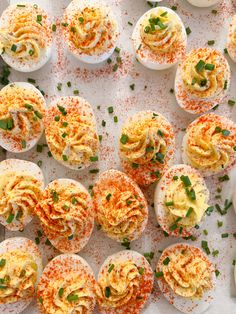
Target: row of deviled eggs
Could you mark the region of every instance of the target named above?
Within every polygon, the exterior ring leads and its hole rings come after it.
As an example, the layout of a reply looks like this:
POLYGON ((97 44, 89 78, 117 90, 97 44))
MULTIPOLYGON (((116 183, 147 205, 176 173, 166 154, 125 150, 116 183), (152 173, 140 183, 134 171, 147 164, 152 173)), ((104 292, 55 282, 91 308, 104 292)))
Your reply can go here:
MULTIPOLYGON (((1 279, 0 290, 0 309, 2 314, 18 314, 24 311, 36 294, 39 313, 45 314, 66 313, 85 313, 90 314, 94 313, 96 302, 98 306, 98 312, 104 314, 138 314, 147 303, 153 290, 154 278, 154 273, 147 259, 137 252, 129 250, 119 252, 107 257, 100 269, 96 280, 92 268, 83 258, 75 254, 61 254, 50 261, 43 270, 42 258, 41 253, 36 244, 27 238, 15 237, 6 240, 0 243, 0 275, 1 279)), ((193 309, 192 313, 197 314, 207 310, 214 296, 216 280, 214 267, 209 259, 199 248, 183 243, 179 243, 166 248, 161 255, 156 267, 155 274, 160 289, 169 302, 184 313, 189 313, 189 308, 193 309)))

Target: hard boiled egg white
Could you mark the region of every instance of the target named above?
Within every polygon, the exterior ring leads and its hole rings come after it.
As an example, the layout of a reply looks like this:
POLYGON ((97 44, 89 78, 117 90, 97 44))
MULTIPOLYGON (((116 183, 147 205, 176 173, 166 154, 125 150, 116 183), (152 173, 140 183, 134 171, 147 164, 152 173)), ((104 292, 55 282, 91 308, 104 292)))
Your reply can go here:
POLYGON ((176 64, 179 60, 177 59, 171 62, 166 62, 164 57, 162 62, 155 60, 150 57, 149 49, 146 48, 147 51, 140 49, 141 46, 142 48, 143 43, 140 32, 141 27, 144 21, 151 14, 161 10, 175 16, 181 26, 181 30, 183 41, 183 46, 185 46, 186 48, 187 42, 187 37, 184 25, 180 17, 172 10, 166 7, 155 7, 145 13, 138 21, 135 26, 132 36, 132 40, 135 53, 138 60, 138 61, 146 67, 150 69, 157 70, 162 70, 167 69, 171 67, 176 64))
MULTIPOLYGON (((29 175, 33 177, 38 180, 41 184, 41 188, 44 189, 44 178, 43 174, 41 170, 35 163, 23 160, 15 159, 8 159, 1 162, 0 163, 0 176, 4 176, 5 173, 10 172, 18 172, 22 174, 29 175)), ((1 216, 0 217, 0 223, 8 229, 12 231, 17 231, 21 228, 21 223, 15 219, 14 219, 12 223, 8 224, 5 219, 1 216)), ((26 225, 33 219, 34 215, 29 215, 24 222, 24 225, 26 225)))
MULTIPOLYGON (((177 294, 171 289, 169 285, 165 280, 163 276, 158 278, 159 287, 161 291, 169 302, 176 308, 180 311, 186 314, 199 314, 207 312, 207 310, 212 302, 215 296, 215 292, 216 280, 215 271, 213 266, 211 263, 212 282, 213 288, 204 293, 202 299, 193 299, 181 296, 177 294)), ((203 255, 207 258, 203 252, 198 248, 190 245, 186 243, 179 243, 170 246, 165 249, 162 254, 157 265, 156 272, 160 272, 162 268, 163 262, 169 255, 170 251, 174 252, 179 253, 189 247, 196 251, 197 254, 203 255)))
POLYGON ((109 16, 111 20, 115 21, 115 27, 114 42, 111 48, 110 48, 105 52, 101 54, 97 55, 89 55, 85 53, 84 54, 80 53, 76 53, 67 40, 67 42, 70 52, 79 60, 85 63, 92 64, 97 64, 102 62, 108 59, 113 53, 116 47, 116 42, 118 38, 119 34, 119 29, 118 24, 114 15, 110 8, 105 4, 100 5, 103 3, 97 0, 73 0, 68 6, 65 11, 64 18, 66 21, 68 16, 69 20, 74 14, 76 11, 80 11, 88 7, 91 7, 100 8, 106 12, 107 16, 109 16))
MULTIPOLYGON (((22 62, 22 61, 4 53, 1 55, 3 59, 9 66, 17 71, 22 72, 32 72, 38 70, 44 66, 49 60, 52 54, 52 42, 50 46, 49 44, 45 49, 44 53, 40 58, 38 61, 31 60, 26 62, 22 62)), ((10 17, 12 13, 16 8, 16 4, 12 5, 10 5, 2 14, 0 18, 0 28, 7 28, 8 25, 10 20, 10 17)), ((20 4, 29 6, 33 5, 26 2, 19 2, 18 5, 20 5, 20 4)), ((47 23, 50 23, 50 19, 48 19, 47 23)))
POLYGON ((229 28, 227 38, 227 50, 229 54, 229 55, 234 62, 236 62, 236 45, 235 41, 236 25, 236 16, 235 14, 232 18, 229 28))
MULTIPOLYGON (((85 274, 85 276, 89 276, 89 280, 90 280, 89 284, 93 283, 94 291, 88 291, 90 298, 93 299, 93 309, 94 309, 96 301, 95 295, 95 291, 96 283, 93 271, 89 264, 81 257, 77 255, 73 254, 61 254, 56 257, 48 263, 43 272, 38 285, 37 296, 37 303, 40 313, 43 312, 43 306, 39 301, 42 296, 42 292, 46 289, 49 282, 53 282, 55 279, 55 277, 58 278, 58 273, 63 278, 70 274, 70 273, 74 273, 81 272, 85 274)), ((86 300, 81 294, 82 302, 86 300)))
POLYGON ((104 314, 113 314, 136 313, 140 313, 140 312, 147 302, 152 290, 154 281, 153 272, 150 265, 144 256, 139 253, 135 251, 129 250, 124 250, 110 256, 105 260, 100 269, 98 275, 98 282, 103 278, 104 274, 106 274, 111 265, 115 264, 119 261, 124 262, 132 260, 138 268, 144 269, 142 276, 143 276, 144 283, 142 286, 143 290, 139 291, 142 297, 136 304, 129 303, 122 306, 118 308, 119 309, 115 308, 99 307, 99 313, 104 314))
POLYGON ((206 203, 209 199, 209 190, 208 190, 204 180, 198 171, 193 168, 185 164, 175 165, 170 168, 159 181, 155 189, 154 196, 154 206, 157 219, 163 230, 172 236, 187 237, 194 233, 196 229, 193 227, 187 227, 183 228, 182 232, 183 233, 179 234, 179 228, 175 229, 174 231, 170 231, 170 227, 167 222, 167 208, 165 204, 166 191, 172 180, 175 175, 179 178, 183 175, 188 176, 194 173, 198 179, 201 183, 203 187, 202 193, 204 193, 206 197, 206 203))
POLYGON ((63 179, 58 179, 51 182, 46 186, 45 190, 54 190, 58 187, 68 186, 68 184, 72 184, 76 185, 78 189, 79 189, 88 196, 87 201, 88 199, 87 206, 87 210, 90 210, 91 215, 88 219, 86 229, 80 239, 75 233, 72 239, 68 239, 67 237, 59 236, 56 237, 51 235, 50 231, 42 224, 42 227, 48 239, 50 240, 51 244, 61 252, 66 253, 77 253, 85 247, 89 240, 91 236, 93 229, 94 225, 93 204, 91 197, 89 193, 86 189, 80 182, 70 179, 65 179, 61 178, 63 179))
MULTIPOLYGON (((21 250, 29 253, 33 258, 36 263, 38 268, 37 275, 37 279, 36 286, 39 281, 43 268, 42 261, 42 257, 40 252, 36 244, 30 240, 26 238, 22 237, 13 237, 15 238, 10 238, 0 243, 0 252, 1 254, 7 252, 15 250, 21 250)), ((8 304, 0 304, 0 313, 3 314, 18 314, 24 311, 25 308, 31 303, 32 299, 32 298, 8 304)))
MULTIPOLYGON (((8 151, 14 153, 20 153, 28 151, 35 146, 41 137, 43 133, 44 129, 44 125, 41 119, 41 132, 36 136, 38 137, 33 138, 29 141, 27 141, 26 146, 27 147, 19 149, 17 144, 16 146, 14 140, 10 139, 6 135, 5 137, 4 132, 0 132, 0 146, 1 146, 8 151)), ((32 84, 25 82, 14 82, 13 84, 18 87, 28 89, 37 94, 40 99, 41 99, 43 104, 44 110, 46 110, 46 103, 44 98, 40 91, 34 86, 32 84)), ((11 84, 6 85, 0 92, 4 92, 11 84)))
POLYGON ((209 7, 214 5, 220 2, 222 0, 187 0, 189 3, 195 6, 200 7, 209 7))

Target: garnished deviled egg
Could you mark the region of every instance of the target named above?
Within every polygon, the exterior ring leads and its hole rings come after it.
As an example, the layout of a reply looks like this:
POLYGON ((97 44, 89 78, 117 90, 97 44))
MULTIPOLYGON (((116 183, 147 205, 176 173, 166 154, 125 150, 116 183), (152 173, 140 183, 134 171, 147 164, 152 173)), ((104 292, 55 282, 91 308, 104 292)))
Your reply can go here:
POLYGON ((145 66, 151 69, 158 70, 166 69, 174 65, 184 57, 187 44, 187 35, 182 21, 178 15, 172 10, 166 7, 155 7, 144 14, 139 20, 134 29, 132 37, 133 44, 137 59, 145 66))
POLYGON ((0 310, 1 314, 18 314, 24 311, 24 310, 31 302, 34 296, 38 282, 42 272, 42 257, 37 245, 27 238, 19 237, 15 237, 6 240, 0 243, 0 276, 1 280, 0 287, 0 310))
POLYGON ((209 7, 215 5, 221 1, 222 0, 187 0, 189 3, 197 7, 209 7))
POLYGON ((177 101, 180 107, 193 114, 200 114, 208 111, 218 104, 222 102, 223 98, 225 97, 230 85, 231 74, 229 65, 225 57, 217 50, 204 47, 204 48, 193 49, 188 53, 183 61, 179 65, 176 73, 175 84, 175 93, 177 101))
POLYGON ((78 255, 72 254, 63 254, 56 257, 45 267, 37 289, 37 301, 40 314, 71 313, 92 314, 96 303, 96 282, 93 271, 86 261, 78 255))
POLYGON ((14 231, 21 230, 33 219, 35 206, 41 199, 44 187, 44 178, 41 169, 34 163, 27 161, 15 159, 8 159, 0 162, 0 223, 10 230, 14 231))
POLYGON ((80 60, 80 61, 93 64, 102 62, 109 58, 114 51, 119 34, 118 25, 114 16, 110 9, 106 5, 101 5, 98 1, 74 0, 68 6, 65 11, 62 25, 67 46, 72 54, 80 60))
POLYGON ((48 184, 44 192, 41 200, 36 207, 35 212, 40 220, 43 229, 47 237, 53 245, 60 251, 64 253, 75 253, 80 251, 88 242, 92 232, 94 224, 94 209, 92 200, 90 195, 83 185, 75 180, 67 179, 57 179, 48 184))
POLYGON ((151 293, 153 286, 153 272, 146 258, 140 254, 134 251, 129 251, 121 251, 108 257, 103 264, 100 269, 98 276, 97 300, 99 308, 99 313, 106 314, 123 314, 130 313, 135 314, 139 313, 146 303, 151 293))
POLYGON ((182 150, 182 158, 185 163, 197 169, 205 176, 210 176, 219 173, 234 164, 236 160, 236 124, 232 121, 225 117, 210 113, 201 116, 192 122, 188 127, 185 135, 183 139, 182 150))
POLYGON ((31 72, 37 70, 46 64, 51 55, 52 49, 52 30, 50 18, 46 12, 36 4, 22 2, 16 3, 18 4, 11 5, 3 12, 0 18, 0 53, 5 62, 14 69, 21 72, 31 72))
POLYGON ((168 167, 173 156, 175 148, 175 141, 173 128, 167 119, 160 114, 152 111, 140 111, 126 121, 122 128, 119 143, 119 153, 122 165, 127 174, 140 185, 149 185, 159 179, 168 167))
POLYGON ((169 247, 163 251, 156 268, 156 276, 160 289, 169 302, 180 311, 187 314, 199 314, 205 312, 208 308, 214 297, 214 289, 216 284, 215 269, 205 253, 201 249, 185 243, 179 243, 169 247))
POLYGON ((39 140, 43 132, 44 128, 42 119, 44 115, 46 107, 45 99, 38 89, 31 84, 24 82, 19 82, 15 83, 9 84, 0 91, 0 145, 9 152, 19 153, 27 151, 33 147, 39 140))
POLYGON ((234 62, 236 62, 236 16, 235 14, 232 18, 229 28, 228 34, 227 37, 227 50, 229 54, 229 55, 234 62))
POLYGON ((205 212, 209 206, 208 204, 209 198, 209 192, 203 178, 198 171, 187 165, 181 164, 179 165, 175 165, 168 170, 160 180, 155 190, 154 201, 155 210, 158 222, 164 231, 173 236, 187 237, 193 233, 194 227, 200 223, 204 216, 205 212))
POLYGON ((94 201, 97 223, 108 236, 113 239, 121 242, 125 240, 132 241, 138 238, 144 230, 146 226, 148 218, 148 207, 146 199, 138 185, 133 180, 123 173, 117 170, 112 169, 101 174, 93 189, 94 201))
POLYGON ((69 97, 62 97, 50 104, 44 119, 46 139, 50 150, 54 158, 65 166, 76 170, 80 170, 86 168, 93 162, 98 159, 99 139, 97 133, 95 116, 91 105, 83 98, 75 96, 69 97))

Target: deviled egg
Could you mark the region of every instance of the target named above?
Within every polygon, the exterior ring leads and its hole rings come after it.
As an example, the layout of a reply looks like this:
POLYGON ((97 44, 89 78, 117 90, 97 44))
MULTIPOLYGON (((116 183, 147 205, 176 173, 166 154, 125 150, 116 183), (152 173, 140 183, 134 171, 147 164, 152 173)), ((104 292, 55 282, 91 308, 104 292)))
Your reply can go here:
POLYGON ((126 121, 122 128, 119 143, 119 153, 122 165, 126 173, 136 182, 141 185, 149 185, 158 180, 167 169, 173 156, 175 148, 175 141, 173 128, 167 119, 160 114, 152 111, 140 111, 126 121))
POLYGON ((173 236, 187 237, 193 233, 194 227, 200 223, 204 216, 205 212, 209 206, 208 204, 209 198, 209 192, 203 178, 198 171, 187 165, 182 164, 178 165, 175 165, 169 169, 159 181, 154 194, 154 205, 157 219, 163 230, 173 236))
POLYGON ((121 242, 125 240, 132 241, 138 238, 144 230, 146 226, 148 218, 148 207, 146 199, 138 185, 133 180, 123 173, 117 170, 112 169, 102 173, 93 188, 94 201, 97 223, 108 236, 113 239, 121 242))
POLYGON ((99 139, 97 134, 95 117, 91 106, 84 98, 72 96, 70 97, 62 97, 51 103, 46 113, 44 121, 46 139, 50 150, 54 158, 63 165, 72 169, 79 170, 86 168, 93 162, 98 159, 99 139))
POLYGON ((64 253, 75 253, 80 251, 88 242, 92 232, 94 224, 94 212, 93 203, 89 193, 82 184, 74 180, 68 179, 57 179, 48 184, 44 192, 41 200, 36 207, 35 212, 40 220, 42 228, 50 242, 60 251, 64 253))
POLYGON ((54 258, 45 268, 38 285, 37 294, 37 300, 39 312, 43 314, 68 313, 81 313, 92 314, 96 303, 96 281, 92 269, 84 259, 77 255, 73 254, 63 254, 54 258))
POLYGON ((24 311, 24 310, 31 302, 34 296, 38 282, 42 272, 42 259, 41 254, 36 244, 27 238, 19 237, 14 237, 6 240, 0 243, 0 276, 1 280, 0 287, 0 310, 1 314, 18 314, 24 311))
POLYGON ((227 37, 227 50, 229 54, 229 55, 234 62, 236 62, 236 16, 235 14, 232 18, 229 28, 228 34, 227 37))
POLYGON ((208 258, 207 255, 198 248, 185 243, 179 243, 169 247, 163 251, 156 268, 156 276, 161 291, 169 302, 180 311, 187 314, 199 314, 205 312, 208 308, 214 297, 214 290, 216 283, 215 270, 211 262, 208 258))
POLYGON ((178 15, 172 10, 166 7, 156 7, 146 12, 146 13, 140 18, 135 27, 132 36, 133 45, 137 59, 145 66, 151 69, 158 70, 166 69, 174 65, 184 57, 187 44, 187 35, 182 21, 178 15))
POLYGON ((115 49, 119 33, 118 29, 118 25, 112 12, 107 6, 99 4, 98 1, 74 0, 68 6, 65 11, 62 25, 67 46, 72 54, 81 61, 87 63, 94 64, 102 62, 109 58, 111 56, 115 49))
POLYGON ((210 113, 201 116, 192 122, 188 127, 182 143, 182 158, 185 163, 197 169, 205 176, 210 176, 221 172, 234 164, 236 160, 236 124, 232 121, 225 117, 210 113))
POLYGON ((41 169, 34 163, 27 161, 15 159, 8 159, 0 162, 0 223, 10 230, 13 231, 23 230, 26 225, 33 219, 35 207, 42 197, 44 186, 44 178, 41 169))
POLYGON ((46 107, 45 99, 38 89, 33 86, 32 84, 24 82, 19 82, 15 83, 9 84, 0 91, 0 145, 9 152, 19 153, 27 151, 33 147, 38 141, 43 133, 44 127, 42 119, 44 115, 46 107))
POLYGON ((31 72, 37 70, 46 64, 51 55, 52 49, 52 30, 50 18, 46 12, 36 4, 21 2, 9 6, 2 14, 0 18, 0 53, 4 61, 15 70, 22 72, 31 72))
POLYGON ((103 264, 100 269, 98 276, 97 300, 99 308, 99 313, 106 314, 114 314, 139 313, 146 303, 151 293, 153 286, 153 272, 146 258, 140 254, 134 251, 129 251, 121 251, 108 257, 103 264))
POLYGON ((187 0, 189 3, 197 7, 209 7, 215 5, 221 1, 222 0, 187 0))
POLYGON ((176 74, 175 83, 175 93, 177 101, 180 107, 184 109, 184 110, 193 114, 200 114, 208 111, 221 102, 226 95, 230 85, 231 74, 229 65, 225 57, 218 50, 207 48, 205 47, 191 50, 184 59, 182 63, 179 64, 176 74))

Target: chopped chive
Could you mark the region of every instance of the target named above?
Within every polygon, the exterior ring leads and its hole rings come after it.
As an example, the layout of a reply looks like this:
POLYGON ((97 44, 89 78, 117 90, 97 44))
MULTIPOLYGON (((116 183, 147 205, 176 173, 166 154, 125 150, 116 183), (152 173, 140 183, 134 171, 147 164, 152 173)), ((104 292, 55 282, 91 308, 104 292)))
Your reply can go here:
POLYGON ((186 30, 186 34, 189 35, 190 35, 192 31, 191 31, 190 27, 187 27, 186 30))
POLYGON ((215 40, 210 40, 206 43, 210 46, 211 46, 215 44, 215 40))
POLYGON ((91 174, 95 174, 99 172, 99 169, 93 169, 89 171, 91 174))
POLYGON ((163 272, 161 270, 160 272, 156 272, 155 275, 156 278, 159 278, 163 276, 163 272))
POLYGON ((17 47, 14 43, 11 47, 11 51, 16 52, 17 48, 17 47))
POLYGON ((77 301, 79 299, 78 295, 74 294, 71 294, 67 296, 67 300, 70 302, 77 301))
POLYGON ((21 142, 22 149, 25 149, 26 147, 26 142, 27 141, 23 140, 21 142))
POLYGON ((113 118, 115 123, 119 122, 118 121, 118 117, 117 116, 113 116, 115 117, 113 118))
POLYGON ((113 264, 111 264, 108 270, 108 271, 110 274, 113 269, 114 269, 115 265, 113 264))
POLYGON ((163 264, 165 265, 168 265, 170 261, 170 259, 171 258, 167 257, 163 260, 163 264))
POLYGON ((186 215, 186 217, 190 217, 192 212, 193 212, 193 208, 191 207, 190 207, 187 212, 186 215))
POLYGON ((107 108, 108 112, 109 114, 110 112, 110 114, 114 112, 114 110, 112 106, 107 108))
POLYGON ((56 32, 57 27, 56 24, 52 24, 52 31, 55 32, 56 32))
POLYGON ((172 201, 168 201, 170 202, 165 202, 165 205, 168 206, 173 206, 174 204, 174 202, 172 201))
POLYGON ((128 140, 129 139, 127 135, 123 134, 122 135, 120 139, 120 141, 122 144, 126 144, 128 140))
POLYGON ((106 200, 109 201, 110 201, 110 199, 112 195, 110 192, 106 197, 106 200))
POLYGON ((111 292, 110 287, 106 287, 105 290, 105 294, 106 298, 109 298, 111 294, 111 292))
POLYGON ((64 288, 60 288, 58 293, 59 297, 62 297, 64 292, 64 288))
POLYGON ((12 223, 12 221, 13 221, 15 216, 14 215, 12 212, 11 215, 10 213, 6 221, 8 224, 12 223))
POLYGON ((184 184, 185 187, 187 187, 191 186, 191 182, 188 176, 181 175, 180 180, 181 178, 181 180, 184 184))

